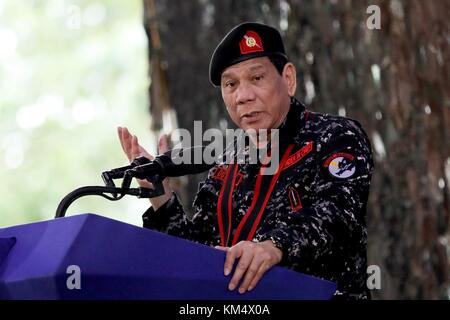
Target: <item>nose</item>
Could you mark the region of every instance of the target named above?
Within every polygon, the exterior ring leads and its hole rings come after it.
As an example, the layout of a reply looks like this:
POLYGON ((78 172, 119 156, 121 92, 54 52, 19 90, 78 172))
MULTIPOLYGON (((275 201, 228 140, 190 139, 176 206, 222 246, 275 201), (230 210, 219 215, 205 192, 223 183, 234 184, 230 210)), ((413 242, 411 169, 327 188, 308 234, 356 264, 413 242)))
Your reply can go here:
POLYGON ((255 100, 256 96, 254 91, 252 87, 249 83, 243 82, 238 86, 236 93, 236 104, 238 105, 242 105, 250 101, 251 101, 255 100))

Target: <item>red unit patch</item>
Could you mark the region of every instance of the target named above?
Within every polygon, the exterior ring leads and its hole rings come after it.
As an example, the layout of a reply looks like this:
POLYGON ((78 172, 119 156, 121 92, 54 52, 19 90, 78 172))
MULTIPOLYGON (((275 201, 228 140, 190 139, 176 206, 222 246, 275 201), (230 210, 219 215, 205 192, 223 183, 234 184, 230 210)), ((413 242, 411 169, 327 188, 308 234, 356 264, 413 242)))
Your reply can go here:
POLYGON ((264 50, 262 42, 260 37, 256 32, 252 31, 247 31, 245 35, 243 37, 239 44, 241 54, 246 54, 256 52, 263 52, 264 50))
POLYGON ((218 180, 223 181, 225 180, 227 169, 221 166, 217 168, 214 173, 213 173, 211 178, 214 179, 218 180))

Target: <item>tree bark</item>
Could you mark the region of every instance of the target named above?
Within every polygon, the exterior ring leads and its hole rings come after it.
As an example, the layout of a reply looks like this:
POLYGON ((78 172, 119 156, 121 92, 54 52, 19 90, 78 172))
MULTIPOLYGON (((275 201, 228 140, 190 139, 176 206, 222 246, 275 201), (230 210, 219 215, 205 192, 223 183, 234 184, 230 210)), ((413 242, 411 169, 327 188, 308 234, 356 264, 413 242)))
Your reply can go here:
MULTIPOLYGON (((269 23, 281 29, 290 59, 297 66, 299 83, 298 98, 304 101, 315 111, 345 115, 361 122, 372 141, 376 165, 372 183, 367 219, 369 227, 369 264, 380 265, 383 289, 373 291, 373 298, 426 299, 448 298, 449 283, 450 221, 450 127, 449 66, 445 62, 450 61, 448 12, 450 12, 450 2, 438 0, 423 1, 417 0, 316 0, 267 1, 199 0, 193 1, 155 0, 154 12, 150 9, 152 0, 145 0, 145 26, 150 36, 151 95, 150 112, 154 121, 154 131, 163 128, 162 113, 165 108, 175 110, 179 127, 192 130, 194 120, 203 120, 203 129, 232 127, 220 96, 220 90, 211 86, 208 81, 208 70, 210 55, 220 39, 229 29, 241 22, 254 21, 269 23), (381 10, 381 30, 368 30, 366 23, 369 16, 366 12, 368 5, 378 5, 381 10), (158 42, 150 31, 153 22, 158 26, 158 42)), ((202 176, 189 177, 182 201, 188 210, 202 176)))

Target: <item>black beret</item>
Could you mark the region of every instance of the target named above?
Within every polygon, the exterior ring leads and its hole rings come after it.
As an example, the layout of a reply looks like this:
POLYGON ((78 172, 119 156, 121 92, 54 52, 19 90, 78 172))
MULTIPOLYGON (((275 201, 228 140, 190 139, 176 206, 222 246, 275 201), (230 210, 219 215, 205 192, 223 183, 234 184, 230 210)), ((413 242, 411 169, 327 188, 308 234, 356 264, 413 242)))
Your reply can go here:
POLYGON ((249 59, 265 56, 278 56, 288 60, 281 35, 278 30, 270 26, 258 23, 246 22, 234 27, 222 40, 216 48, 211 58, 209 69, 209 75, 211 83, 216 86, 220 86, 221 80, 221 75, 224 70, 230 66, 249 59))

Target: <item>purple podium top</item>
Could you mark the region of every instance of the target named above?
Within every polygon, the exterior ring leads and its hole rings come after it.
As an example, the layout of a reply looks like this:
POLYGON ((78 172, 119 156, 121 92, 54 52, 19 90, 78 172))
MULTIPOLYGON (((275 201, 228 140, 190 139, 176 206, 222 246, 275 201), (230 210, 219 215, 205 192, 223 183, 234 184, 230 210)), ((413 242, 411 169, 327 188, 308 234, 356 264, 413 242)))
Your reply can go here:
POLYGON ((213 248, 150 230, 145 229, 93 214, 83 214, 75 216, 0 229, 0 299, 136 299, 165 300, 283 300, 314 299, 330 299, 337 288, 334 283, 276 266, 267 272, 256 287, 251 291, 241 295, 236 290, 232 292, 226 289, 231 276, 223 276, 224 252, 213 248))

